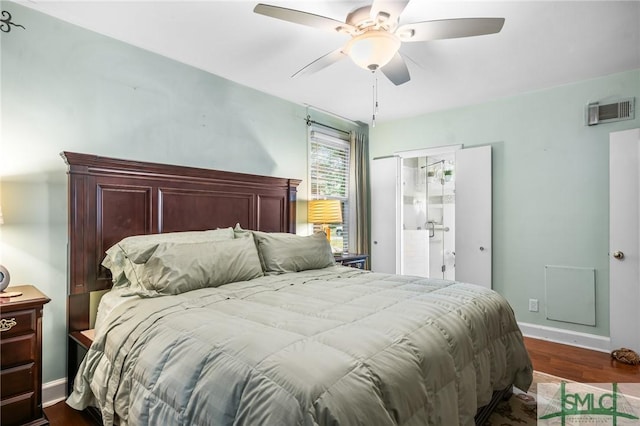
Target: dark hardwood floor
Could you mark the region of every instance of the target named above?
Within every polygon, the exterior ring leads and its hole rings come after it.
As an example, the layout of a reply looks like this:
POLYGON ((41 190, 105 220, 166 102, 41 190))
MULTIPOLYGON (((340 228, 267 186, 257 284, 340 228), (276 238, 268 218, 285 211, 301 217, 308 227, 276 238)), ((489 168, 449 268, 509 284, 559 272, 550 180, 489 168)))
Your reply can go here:
MULTIPOLYGON (((525 343, 535 370, 579 382, 590 383, 640 383, 640 366, 632 366, 618 362, 612 359, 609 354, 546 341, 529 338, 525 338, 525 343)), ((49 419, 51 426, 82 426, 95 424, 87 414, 78 412, 67 406, 63 401, 52 406, 45 408, 45 412, 49 419)))
POLYGON ((92 426, 96 424, 87 413, 77 411, 68 406, 68 405, 63 401, 43 409, 49 420, 51 426, 92 426))
POLYGON ((610 354, 531 338, 525 338, 525 343, 535 370, 583 383, 640 383, 640 365, 633 366, 619 362, 611 358, 610 354))

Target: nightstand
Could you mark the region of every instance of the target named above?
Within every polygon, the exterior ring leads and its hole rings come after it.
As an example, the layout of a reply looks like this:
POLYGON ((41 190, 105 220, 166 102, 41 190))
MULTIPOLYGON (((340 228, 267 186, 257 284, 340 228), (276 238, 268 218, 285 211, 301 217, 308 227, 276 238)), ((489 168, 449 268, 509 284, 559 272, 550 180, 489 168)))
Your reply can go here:
POLYGON ((87 330, 71 332, 68 336, 68 377, 67 390, 69 395, 73 390, 74 380, 79 368, 81 362, 87 353, 95 338, 95 329, 89 329, 87 330))
POLYGON ((43 305, 51 300, 32 285, 10 287, 9 290, 23 292, 21 296, 9 298, 0 298, 0 366, 1 370, 0 387, 1 398, 0 407, 0 422, 3 426, 20 425, 26 424, 32 426, 48 425, 49 423, 42 409, 42 319, 43 305))
POLYGON ((360 269, 365 269, 366 263, 367 258, 368 260, 368 255, 360 254, 353 254, 349 253, 349 254, 345 253, 345 254, 334 255, 334 258, 337 264, 339 264, 360 269))
MULTIPOLYGON (((86 355, 93 342, 95 339, 95 329, 88 329, 88 330, 69 332, 68 341, 68 394, 70 395, 73 391, 74 381, 78 371, 81 362, 86 355)), ((89 407, 85 408, 84 412, 90 416, 94 425, 102 425, 103 423, 99 409, 90 405, 89 407)))

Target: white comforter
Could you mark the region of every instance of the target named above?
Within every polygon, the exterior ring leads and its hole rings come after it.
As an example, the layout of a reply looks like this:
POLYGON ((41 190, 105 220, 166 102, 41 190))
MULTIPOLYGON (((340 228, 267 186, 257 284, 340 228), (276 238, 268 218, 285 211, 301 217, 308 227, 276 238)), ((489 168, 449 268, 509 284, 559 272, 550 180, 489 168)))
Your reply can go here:
POLYGON ((108 313, 97 331, 96 340, 84 360, 67 403, 80 410, 91 404, 101 407, 104 424, 167 425, 473 425, 476 410, 490 400, 493 391, 502 389, 513 383, 522 390, 529 387, 533 370, 510 306, 502 296, 490 290, 472 285, 438 280, 374 273, 338 266, 324 269, 272 276, 155 299, 131 298, 108 313))

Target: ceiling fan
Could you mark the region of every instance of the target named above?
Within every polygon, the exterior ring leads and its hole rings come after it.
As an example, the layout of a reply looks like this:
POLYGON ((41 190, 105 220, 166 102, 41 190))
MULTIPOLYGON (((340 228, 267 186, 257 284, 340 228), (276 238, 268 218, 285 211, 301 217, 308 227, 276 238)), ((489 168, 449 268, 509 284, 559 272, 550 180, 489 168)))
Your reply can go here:
POLYGON ((410 77, 407 65, 398 50, 403 42, 416 42, 484 35, 501 32, 505 18, 464 18, 426 21, 399 25, 399 19, 410 0, 374 0, 371 5, 358 8, 347 15, 345 23, 331 18, 302 11, 264 4, 258 4, 254 9, 255 13, 291 22, 329 31, 347 34, 352 37, 345 45, 319 58, 295 73, 292 77, 318 71, 348 56, 359 66, 373 72, 380 69, 388 79, 396 85, 400 85, 409 81, 410 77))

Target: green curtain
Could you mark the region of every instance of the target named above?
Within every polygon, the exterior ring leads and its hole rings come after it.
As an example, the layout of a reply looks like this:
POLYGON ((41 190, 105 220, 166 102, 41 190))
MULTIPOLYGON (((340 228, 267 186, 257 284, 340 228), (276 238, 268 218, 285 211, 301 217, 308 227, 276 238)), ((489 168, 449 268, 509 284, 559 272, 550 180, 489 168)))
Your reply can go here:
POLYGON ((369 148, 368 137, 366 134, 358 132, 351 132, 350 137, 351 145, 352 179, 351 179, 353 191, 355 197, 351 198, 355 201, 354 216, 355 231, 354 234, 355 240, 352 246, 358 254, 370 254, 370 244, 369 237, 370 233, 369 200, 369 148))

